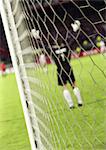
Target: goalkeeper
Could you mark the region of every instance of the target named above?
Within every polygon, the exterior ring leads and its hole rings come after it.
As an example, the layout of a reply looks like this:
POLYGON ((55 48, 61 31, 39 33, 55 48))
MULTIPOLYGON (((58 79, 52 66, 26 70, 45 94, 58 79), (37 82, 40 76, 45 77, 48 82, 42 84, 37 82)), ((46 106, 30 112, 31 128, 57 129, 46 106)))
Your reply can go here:
MULTIPOLYGON (((66 45, 61 38, 58 38, 57 42, 56 42, 54 46, 53 44, 51 49, 46 46, 45 45, 46 51, 50 57, 52 57, 57 67, 57 71, 58 85, 62 86, 63 88, 63 94, 66 101, 67 101, 70 108, 74 108, 74 106, 72 98, 70 93, 68 89, 67 88, 67 83, 68 81, 71 85, 73 89, 73 91, 77 99, 78 105, 79 107, 83 105, 83 103, 79 88, 76 85, 75 77, 73 73, 72 67, 70 65, 70 58, 71 52, 67 46, 66 45)), ((74 24, 71 24, 72 27, 74 32, 78 32, 76 31, 78 30, 80 26, 80 22, 79 21, 75 21, 74 24)), ((40 59, 41 62, 45 62, 47 61, 44 61, 44 56, 42 56, 42 60, 40 57, 41 61, 40 59)), ((35 35, 33 32, 33 36, 35 37, 35 35)), ((44 64, 45 67, 45 63, 44 64)))
POLYGON ((71 59, 70 54, 71 54, 70 50, 65 46, 67 45, 63 44, 62 40, 60 37, 57 41, 58 44, 52 46, 52 52, 50 49, 46 49, 48 53, 53 59, 57 67, 57 72, 58 84, 59 86, 63 86, 63 94, 66 101, 67 101, 70 108, 74 108, 74 106, 72 98, 70 93, 68 89, 67 88, 67 83, 68 81, 71 85, 73 89, 73 91, 77 99, 78 103, 78 105, 79 107, 83 105, 82 99, 79 88, 76 85, 75 76, 74 76, 72 68, 70 64, 70 57, 71 59))

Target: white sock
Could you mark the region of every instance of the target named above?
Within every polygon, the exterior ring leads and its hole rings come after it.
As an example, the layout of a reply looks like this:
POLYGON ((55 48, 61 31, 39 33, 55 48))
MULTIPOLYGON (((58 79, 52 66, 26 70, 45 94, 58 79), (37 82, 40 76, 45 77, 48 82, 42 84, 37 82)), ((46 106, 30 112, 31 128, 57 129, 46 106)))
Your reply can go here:
POLYGON ((69 91, 68 91, 66 88, 63 92, 64 97, 67 102, 68 102, 70 108, 71 107, 73 106, 73 102, 69 91))
POLYGON ((78 101, 78 104, 82 104, 82 99, 79 88, 77 87, 76 86, 73 90, 74 93, 78 101))

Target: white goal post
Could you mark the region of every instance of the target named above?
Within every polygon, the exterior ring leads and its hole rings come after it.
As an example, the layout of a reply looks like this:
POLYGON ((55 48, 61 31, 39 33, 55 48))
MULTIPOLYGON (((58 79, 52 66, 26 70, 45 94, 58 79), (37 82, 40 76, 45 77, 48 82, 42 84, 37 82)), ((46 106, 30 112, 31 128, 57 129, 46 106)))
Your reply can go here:
MULTIPOLYGON (((23 86, 27 86, 25 87, 29 89, 27 90, 30 90, 29 85, 27 81, 27 79, 25 79, 25 84, 27 85, 23 85, 22 80, 20 74, 20 72, 17 55, 16 52, 19 53, 21 53, 21 49, 19 41, 19 38, 17 33, 16 26, 14 20, 13 15, 10 4, 10 1, 4 1, 2 0, 0 3, 0 11, 3 23, 6 36, 10 52, 13 65, 15 72, 17 82, 20 95, 21 99, 21 101, 23 108, 24 115, 28 132, 30 142, 31 146, 31 149, 34 150, 39 149, 43 149, 40 142, 41 141, 39 135, 39 128, 37 124, 37 119, 35 120, 36 119, 31 119, 31 116, 35 116, 36 117, 31 99, 31 97, 29 93, 28 94, 28 98, 26 96, 23 86), (26 102, 27 102, 28 99, 29 97, 30 101, 30 113, 29 113, 26 102), (33 125, 34 125, 36 129, 34 130, 32 126, 33 125), (15 43, 13 42, 13 38, 15 38, 15 43), (36 137, 35 137, 34 133, 36 130, 36 137), (36 144, 36 139, 37 138, 38 139, 39 139, 36 144), (6 8, 4 7, 7 6, 6 8)), ((26 73, 24 67, 24 65, 22 68, 22 69, 24 73, 24 76, 27 76, 25 75, 26 73)), ((23 65, 23 59, 22 58, 20 54, 20 60, 23 65)))

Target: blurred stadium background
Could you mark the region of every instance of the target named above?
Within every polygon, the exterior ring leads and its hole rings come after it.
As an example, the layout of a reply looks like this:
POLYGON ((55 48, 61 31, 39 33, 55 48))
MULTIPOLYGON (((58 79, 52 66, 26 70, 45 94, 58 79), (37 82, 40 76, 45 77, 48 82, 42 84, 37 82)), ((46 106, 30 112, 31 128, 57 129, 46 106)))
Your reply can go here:
MULTIPOLYGON (((83 32, 80 32, 80 36, 78 38, 79 43, 80 43, 83 49, 80 48, 75 40, 69 35, 68 40, 70 41, 71 39, 74 44, 71 45, 72 49, 78 53, 79 53, 79 56, 82 56, 83 54, 82 52, 84 48, 84 50, 89 51, 92 49, 96 49, 98 53, 99 51, 100 53, 101 42, 102 40, 105 44, 106 43, 106 39, 104 38, 106 33, 106 24, 103 22, 102 22, 98 12, 97 12, 90 7, 84 8, 83 9, 84 14, 86 15, 91 22, 91 23, 85 18, 81 16, 81 14, 75 6, 76 5, 72 4, 69 0, 54 0, 52 3, 53 6, 57 14, 59 14, 60 18, 64 17, 64 12, 59 5, 59 2, 61 5, 62 3, 65 8, 71 15, 75 20, 78 18, 80 18, 81 22, 81 28, 83 32), (95 47, 93 46, 88 37, 90 37, 94 43, 95 45, 95 47), (85 36, 84 32, 87 34, 87 36, 85 36), (94 22, 95 24, 95 29, 94 26, 94 22), (70 8, 71 6, 71 10, 70 8)), ((6 39, 4 31, 1 16, 0 19, 0 60, 2 60, 7 64, 12 64, 9 52, 8 45, 6 41, 6 39)), ((99 11, 100 10, 104 7, 105 3, 103 0, 101 1, 91 1, 92 6, 99 11)), ((57 21, 57 26, 60 33, 62 33, 62 34, 65 39, 66 33, 66 32, 64 28, 61 25, 59 21, 57 21)), ((52 24, 48 21, 47 24, 49 29, 54 37, 56 37, 56 33, 53 28, 52 24)), ((42 0, 41 3, 47 7, 47 12, 50 16, 51 19, 53 16, 53 15, 50 9, 45 5, 47 5, 46 2, 42 0)), ((66 25, 70 31, 71 32, 72 32, 72 28, 70 28, 70 22, 72 22, 72 20, 71 19, 67 17, 66 21, 66 25)), ((83 6, 86 5, 86 1, 82 1, 78 2, 78 0, 75 2, 79 3, 79 6, 83 6)), ((106 11, 105 9, 101 10, 103 11, 100 11, 102 17, 105 19, 106 11)), ((45 35, 47 34, 45 28, 41 22, 41 26, 42 30, 45 34, 45 35)), ((51 38, 50 40, 51 44, 53 42, 51 38)), ((35 6, 36 4, 38 5, 36 1, 35 2, 35 6)), ((42 13, 41 11, 41 15, 43 15, 42 13)), ((34 22, 35 24, 37 23, 35 22, 34 22)), ((95 51, 94 53, 96 53, 95 51)), ((30 1, 29 2, 30 4, 30 1)), ((88 53, 89 55, 89 52, 88 53)))

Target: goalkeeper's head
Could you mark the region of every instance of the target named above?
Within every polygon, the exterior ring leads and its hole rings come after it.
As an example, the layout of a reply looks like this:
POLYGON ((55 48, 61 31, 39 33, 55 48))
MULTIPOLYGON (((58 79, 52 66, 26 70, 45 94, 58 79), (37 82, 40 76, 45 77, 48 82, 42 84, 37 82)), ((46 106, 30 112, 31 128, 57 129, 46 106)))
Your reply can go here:
POLYGON ((57 40, 58 45, 61 46, 62 46, 63 43, 64 45, 64 41, 60 36, 57 40))

